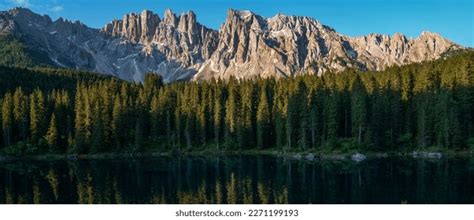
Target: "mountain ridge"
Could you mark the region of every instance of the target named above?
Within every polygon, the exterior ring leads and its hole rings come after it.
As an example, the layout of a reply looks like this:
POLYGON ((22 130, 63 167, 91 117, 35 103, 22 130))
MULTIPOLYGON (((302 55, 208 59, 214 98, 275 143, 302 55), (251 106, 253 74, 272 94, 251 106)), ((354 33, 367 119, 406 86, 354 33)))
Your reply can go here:
POLYGON ((180 80, 206 80, 218 78, 286 77, 301 74, 323 74, 329 71, 337 72, 350 68, 365 70, 382 70, 390 66, 437 59, 443 54, 463 47, 452 42, 435 33, 425 32, 415 39, 408 39, 402 34, 386 35, 376 34, 354 37, 346 36, 310 17, 278 14, 267 19, 250 11, 241 11, 229 9, 225 21, 217 31, 199 23, 196 14, 191 11, 177 15, 167 8, 162 18, 149 10, 124 15, 121 19, 115 19, 100 29, 90 28, 78 21, 73 22, 60 18, 54 21, 47 15, 42 16, 24 8, 15 8, 8 11, 0 12, 0 35, 11 34, 22 41, 31 50, 49 59, 54 66, 91 71, 112 75, 131 81, 142 81, 145 72, 155 72, 163 76, 165 83, 180 80))

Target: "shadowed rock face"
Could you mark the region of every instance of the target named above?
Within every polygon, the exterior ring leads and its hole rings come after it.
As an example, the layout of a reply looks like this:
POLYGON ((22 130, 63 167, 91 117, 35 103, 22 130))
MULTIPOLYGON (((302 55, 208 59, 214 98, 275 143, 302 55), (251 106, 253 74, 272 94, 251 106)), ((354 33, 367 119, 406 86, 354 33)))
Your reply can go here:
POLYGON ((210 29, 198 23, 193 11, 176 16, 171 10, 166 10, 163 19, 158 15, 146 10, 138 14, 133 13, 125 15, 122 19, 113 21, 100 30, 90 28, 79 22, 72 22, 61 19, 53 21, 47 16, 40 16, 27 9, 16 8, 5 12, 0 12, 0 34, 11 34, 26 44, 28 48, 46 55, 55 66, 79 69, 114 75, 126 80, 142 81, 145 72, 156 72, 163 76, 166 82, 191 79, 202 80, 234 77, 238 78, 265 77, 284 77, 307 73, 320 75, 329 70, 340 71, 350 67, 365 70, 381 70, 389 66, 438 59, 444 52, 462 48, 437 34, 423 32, 417 39, 408 39, 399 33, 392 36, 373 34, 360 37, 351 37, 340 35, 334 30, 309 17, 287 16, 279 14, 271 18, 264 18, 249 11, 229 10, 225 22, 218 31, 210 29))

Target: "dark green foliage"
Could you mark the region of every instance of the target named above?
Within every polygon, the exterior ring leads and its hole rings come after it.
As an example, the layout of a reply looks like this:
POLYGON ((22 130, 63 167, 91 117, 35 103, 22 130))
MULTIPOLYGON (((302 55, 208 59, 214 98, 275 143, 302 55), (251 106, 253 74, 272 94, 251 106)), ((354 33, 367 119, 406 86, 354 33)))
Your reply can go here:
POLYGON ((38 88, 44 92, 49 92, 53 90, 67 90, 70 92, 75 92, 76 83, 79 81, 83 82, 87 84, 92 84, 96 82, 108 80, 111 85, 118 80, 109 76, 100 75, 95 73, 81 72, 73 70, 44 68, 19 68, 0 66, 0 94, 4 94, 7 92, 14 92, 17 88, 21 87, 25 93, 29 93, 38 88))
POLYGON ((336 74, 328 73, 321 77, 307 75, 277 80, 271 79, 237 80, 177 83, 165 85, 157 74, 148 74, 143 84, 125 82, 114 78, 66 70, 42 69, 27 69, 0 67, 1 138, 0 149, 8 146, 9 152, 19 152, 31 154, 62 153, 145 152, 149 151, 178 152, 197 150, 207 147, 220 151, 238 151, 248 149, 276 148, 282 151, 319 150, 336 150, 350 147, 367 150, 408 150, 414 147, 426 148, 435 146, 453 149, 466 149, 474 136, 474 52, 464 52, 436 61, 390 68, 382 72, 359 72, 351 70, 336 74))
POLYGON ((270 108, 268 98, 267 91, 266 87, 262 87, 262 91, 260 91, 260 96, 258 104, 256 120, 257 128, 257 146, 261 149, 265 147, 269 147, 271 143, 271 128, 272 130, 271 121, 270 108))
POLYGON ((45 138, 49 147, 49 152, 54 153, 58 152, 57 148, 59 144, 59 140, 58 127, 56 119, 56 116, 53 114, 51 117, 51 121, 50 121, 48 130, 46 135, 45 138))
POLYGON ((27 47, 27 44, 25 44, 18 38, 10 34, 0 35, 0 65, 4 66, 21 67, 35 67, 39 66, 43 67, 54 66, 54 62, 49 59, 47 54, 38 50, 32 49, 27 47))
POLYGON ((33 61, 27 51, 26 47, 19 41, 10 35, 0 35, 0 65, 13 66, 26 67, 30 67, 34 65, 33 61))
POLYGON ((10 146, 12 141, 13 124, 13 103, 11 94, 7 93, 3 99, 2 108, 2 120, 3 140, 4 146, 10 146))

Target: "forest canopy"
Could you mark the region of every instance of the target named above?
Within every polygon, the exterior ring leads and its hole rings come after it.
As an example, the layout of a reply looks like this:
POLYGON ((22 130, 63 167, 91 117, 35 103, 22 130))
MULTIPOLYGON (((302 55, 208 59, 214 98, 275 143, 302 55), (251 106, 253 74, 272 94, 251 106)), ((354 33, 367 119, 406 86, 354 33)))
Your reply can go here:
POLYGON ((217 151, 233 151, 274 149, 280 151, 332 151, 345 148, 372 151, 406 150, 435 147, 445 149, 461 150, 474 146, 474 52, 466 51, 443 59, 398 67, 392 67, 382 72, 364 72, 349 70, 339 73, 327 73, 322 76, 306 75, 283 79, 223 80, 196 82, 180 82, 164 85, 160 76, 156 74, 147 74, 144 83, 131 83, 111 77, 71 70, 0 67, 0 105, 2 113, 0 119, 0 153, 15 155, 61 154, 90 154, 110 152, 182 152, 208 150, 217 151))

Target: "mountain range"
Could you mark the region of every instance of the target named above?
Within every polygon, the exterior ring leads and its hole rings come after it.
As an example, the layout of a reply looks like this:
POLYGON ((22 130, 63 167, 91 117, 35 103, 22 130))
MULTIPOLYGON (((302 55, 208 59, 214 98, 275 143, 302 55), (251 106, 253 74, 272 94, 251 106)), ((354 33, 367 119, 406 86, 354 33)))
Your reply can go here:
POLYGON ((301 74, 323 74, 328 71, 337 72, 349 68, 364 70, 382 70, 390 66, 406 64, 437 59, 446 53, 463 48, 436 33, 424 32, 413 40, 399 33, 392 35, 373 34, 357 37, 351 37, 340 34, 333 29, 310 17, 279 15, 269 18, 265 18, 249 11, 228 10, 227 18, 218 31, 198 23, 196 14, 191 11, 177 15, 170 10, 166 10, 163 17, 147 10, 140 13, 125 14, 122 19, 112 21, 100 29, 91 28, 78 21, 73 22, 60 18, 54 21, 49 16, 37 14, 26 8, 15 8, 0 13, 0 33, 3 47, 1 52, 14 57, 1 59, 1 64, 14 65, 20 58, 12 56, 21 52, 25 53, 24 59, 31 61, 32 65, 41 65, 84 70, 113 75, 125 80, 134 81, 142 81, 145 73, 154 72, 162 75, 165 82, 181 80, 203 80, 234 77, 238 78, 267 77, 286 77, 301 74), (21 45, 16 49, 10 49, 13 44, 21 45))

